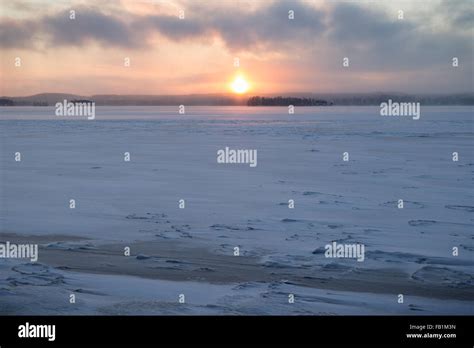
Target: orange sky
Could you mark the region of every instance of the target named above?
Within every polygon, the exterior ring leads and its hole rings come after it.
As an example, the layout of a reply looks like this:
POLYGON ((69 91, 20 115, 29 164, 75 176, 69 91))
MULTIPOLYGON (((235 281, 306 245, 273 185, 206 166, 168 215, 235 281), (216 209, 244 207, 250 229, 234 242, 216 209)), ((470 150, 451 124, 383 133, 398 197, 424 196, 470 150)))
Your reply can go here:
POLYGON ((62 92, 86 95, 101 94, 167 94, 222 93, 230 91, 230 84, 237 74, 244 75, 249 83, 251 94, 289 92, 354 92, 389 91, 412 92, 449 92, 472 91, 472 42, 468 41, 472 23, 466 27, 462 16, 467 8, 461 6, 449 14, 450 22, 443 18, 442 1, 428 1, 429 5, 408 1, 386 4, 316 1, 160 1, 111 1, 99 6, 94 0, 69 2, 17 1, 13 4, 3 2, 0 22, 1 68, 0 95, 16 96, 47 92, 62 92), (455 69, 451 66, 451 58, 458 55, 461 65, 455 69), (400 8, 404 9, 406 18, 401 21, 396 17, 400 8), (348 55, 351 67, 343 67, 342 59, 348 55), (294 11, 294 19, 287 18, 290 10, 294 11), (239 59, 240 67, 233 66, 235 58, 239 59), (75 19, 70 18, 71 10, 75 11, 75 19), (184 10, 184 19, 180 19, 180 10, 184 10), (126 58, 130 58, 130 66, 125 66, 126 58), (14 65, 19 57, 22 66, 14 65))

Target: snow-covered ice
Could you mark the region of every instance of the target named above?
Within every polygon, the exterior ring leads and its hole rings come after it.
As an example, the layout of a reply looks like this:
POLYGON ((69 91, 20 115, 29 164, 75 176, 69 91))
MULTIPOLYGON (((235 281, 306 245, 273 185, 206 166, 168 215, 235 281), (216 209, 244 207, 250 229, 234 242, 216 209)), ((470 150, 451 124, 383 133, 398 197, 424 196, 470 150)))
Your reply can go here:
POLYGON ((324 107, 298 108, 293 116, 284 108, 214 107, 187 107, 184 116, 174 107, 96 107, 96 120, 58 119, 51 107, 1 107, 1 190, 0 241, 35 240, 41 245, 36 268, 20 260, 0 260, 0 312, 10 314, 76 313, 179 314, 473 314, 474 197, 473 184, 474 160, 472 107, 424 106, 419 120, 380 116, 378 107, 324 107), (226 147, 258 150, 258 164, 255 168, 242 164, 218 164, 217 151, 226 147), (332 242, 365 244, 365 260, 325 258, 324 246, 332 242), (131 244, 133 261, 122 265, 119 258, 106 257, 131 244), (238 257, 245 264, 229 268, 238 273, 231 279, 220 266, 228 262, 238 257), (68 292, 75 291, 79 298, 77 306, 68 304, 68 292), (180 308, 176 294, 185 292, 188 303, 180 308), (167 245, 177 245, 164 261, 160 259, 167 245), (288 304, 288 293, 295 293, 295 304, 288 304), (29 295, 45 299, 39 303, 27 300, 29 295), (396 303, 401 290, 405 297, 405 304, 396 303), (14 162, 14 153, 21 152, 22 162, 14 162), (76 199, 76 209, 69 209, 69 199, 76 199), (206 263, 198 259, 201 251, 210 261, 206 263), (124 162, 124 152, 130 152, 131 162, 124 162), (404 209, 397 209, 398 199, 404 199, 404 209), (178 200, 185 199, 185 209, 179 209, 178 200), (459 153, 459 162, 452 161, 453 152, 459 153), (289 200, 294 199, 295 209, 288 209, 289 200), (65 302, 52 300, 56 292, 65 302), (240 248, 240 256, 233 256, 235 246, 240 248), (343 152, 349 152, 349 161, 343 161, 343 152), (459 256, 453 256, 453 247, 459 248, 459 256), (151 275, 139 269, 155 269, 151 275), (114 268, 128 270, 121 275, 114 268), (95 259, 99 264, 86 264, 95 259))

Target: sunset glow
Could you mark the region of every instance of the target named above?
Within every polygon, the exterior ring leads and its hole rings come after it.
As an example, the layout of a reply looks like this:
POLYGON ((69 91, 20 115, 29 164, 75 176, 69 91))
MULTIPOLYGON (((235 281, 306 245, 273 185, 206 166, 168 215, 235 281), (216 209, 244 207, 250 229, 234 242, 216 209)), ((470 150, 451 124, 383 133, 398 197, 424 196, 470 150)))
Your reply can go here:
POLYGON ((237 76, 233 82, 232 83, 231 87, 234 92, 238 94, 242 94, 248 91, 249 87, 249 85, 247 81, 241 76, 237 76))
POLYGON ((452 7, 446 2, 436 0, 426 7, 417 2, 395 0, 390 2, 352 1, 197 1, 187 0, 143 1, 127 0, 106 2, 107 6, 96 6, 92 0, 51 1, 41 0, 24 0, 24 7, 4 0, 0 17, 0 46, 2 50, 0 96, 22 96, 43 93, 70 93, 87 96, 98 94, 163 94, 177 95, 219 93, 245 94, 306 92, 311 93, 332 93, 388 91, 402 91, 408 93, 425 93, 442 91, 447 93, 466 92, 472 89, 472 65, 462 63, 473 61, 472 32, 468 14, 473 5, 468 0, 452 7), (411 14, 402 20, 397 18, 400 8, 411 14), (452 58, 458 59, 460 63, 454 70, 452 58), (348 59, 348 66, 343 66, 344 57, 348 59), (180 16, 180 8, 186 13, 180 16), (240 66, 234 65, 237 58, 240 66), (289 16, 290 9, 295 16, 289 16))

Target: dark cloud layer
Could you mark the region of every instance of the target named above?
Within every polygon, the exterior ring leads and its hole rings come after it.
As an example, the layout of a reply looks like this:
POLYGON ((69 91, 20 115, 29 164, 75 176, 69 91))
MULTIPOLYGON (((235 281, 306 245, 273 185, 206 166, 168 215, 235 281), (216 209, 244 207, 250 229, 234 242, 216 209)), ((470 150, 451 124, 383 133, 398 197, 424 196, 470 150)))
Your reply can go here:
POLYGON ((24 48, 33 47, 34 43, 34 34, 37 30, 36 23, 30 23, 18 22, 11 20, 6 20, 1 22, 0 23, 0 46, 3 48, 24 48))
POLYGON ((86 8, 82 8, 76 11, 76 19, 72 20, 69 17, 69 12, 64 12, 56 16, 48 17, 40 22, 38 26, 42 32, 46 33, 49 37, 50 43, 57 46, 68 45, 72 45, 79 46, 85 44, 89 41, 96 41, 102 44, 107 45, 131 47, 137 45, 135 34, 124 21, 113 16, 107 15, 95 10, 86 8))
POLYGON ((378 70, 385 69, 395 70, 402 68, 418 70, 440 64, 447 66, 453 56, 462 57, 464 61, 472 60, 472 42, 469 35, 461 34, 455 31, 445 31, 435 32, 422 29, 426 22, 416 23, 405 20, 398 20, 394 18, 387 18, 387 15, 350 3, 340 3, 333 7, 331 14, 331 22, 328 27, 328 38, 337 46, 344 48, 344 52, 364 65, 378 70))
POLYGON ((450 30, 426 30, 426 22, 407 19, 399 21, 394 13, 390 18, 386 13, 373 9, 369 3, 328 2, 324 8, 318 9, 304 2, 275 1, 269 3, 255 11, 226 7, 209 8, 204 2, 193 3, 186 9, 186 19, 180 20, 177 16, 124 14, 116 15, 107 15, 98 8, 76 7, 76 20, 70 20, 68 11, 34 20, 0 21, 0 45, 4 48, 33 48, 41 41, 46 47, 69 46, 83 46, 92 42, 105 46, 116 46, 126 48, 146 48, 152 37, 158 35, 172 41, 198 40, 216 37, 220 38, 231 52, 250 51, 255 53, 264 52, 295 52, 299 54, 313 50, 323 57, 336 54, 350 55, 354 62, 363 62, 365 66, 380 69, 408 69, 421 66, 428 67, 437 64, 444 64, 454 56, 461 56, 463 61, 473 60, 472 43, 472 20, 474 13, 472 2, 467 1, 433 3, 433 11, 446 17, 446 24, 450 30), (291 8, 295 13, 295 20, 288 20, 288 12, 291 8))
POLYGON ((259 46, 268 49, 286 48, 289 44, 293 43, 299 45, 305 42, 313 41, 314 38, 319 37, 324 33, 325 27, 323 23, 324 13, 306 4, 298 2, 287 3, 283 1, 272 3, 256 12, 241 14, 222 12, 214 13, 209 23, 215 32, 219 34, 226 44, 231 49, 245 49, 254 48, 259 46), (294 12, 295 20, 289 20, 288 18, 290 8, 294 12))

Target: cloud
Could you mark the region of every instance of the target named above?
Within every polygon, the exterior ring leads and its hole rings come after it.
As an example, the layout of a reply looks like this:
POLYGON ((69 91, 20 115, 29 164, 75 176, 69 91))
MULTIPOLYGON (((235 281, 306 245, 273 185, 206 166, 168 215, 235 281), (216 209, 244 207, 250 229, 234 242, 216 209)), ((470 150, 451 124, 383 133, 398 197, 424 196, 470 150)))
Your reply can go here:
POLYGON ((6 48, 28 48, 35 49, 41 42, 45 47, 74 46, 84 46, 92 42, 95 42, 107 46, 138 47, 142 43, 137 39, 139 32, 134 32, 126 22, 116 16, 104 14, 100 10, 84 7, 79 7, 75 9, 75 19, 71 19, 69 10, 59 12, 54 15, 48 15, 35 19, 28 18, 19 20, 7 19, 3 19, 0 23, 0 46, 6 48))
POLYGON ((210 24, 223 40, 230 49, 235 49, 239 50, 260 47, 270 50, 276 48, 284 49, 290 46, 310 41, 324 33, 325 27, 323 21, 324 17, 324 13, 305 3, 299 2, 290 2, 280 1, 261 8, 257 12, 245 13, 218 13, 213 15, 210 24), (294 11, 295 20, 289 20, 289 10, 294 11))
POLYGON ((353 3, 338 3, 330 10, 329 37, 337 42, 358 41, 364 41, 377 42, 403 39, 410 31, 414 29, 414 25, 408 21, 389 19, 386 14, 381 12, 362 7, 353 3))
POLYGON ((139 32, 149 35, 154 33, 158 33, 167 38, 175 41, 190 40, 201 37, 210 33, 210 29, 204 21, 186 20, 180 20, 177 16, 154 15, 153 15, 135 19, 132 27, 139 32))
POLYGON ((12 20, 5 20, 0 23, 0 46, 7 49, 10 48, 29 48, 33 47, 34 43, 34 36, 33 34, 36 30, 36 26, 31 23, 30 27, 21 22, 17 22, 12 20))
POLYGON ((469 31, 468 35, 469 33, 472 37, 472 33, 474 22, 474 7, 472 1, 455 1, 443 0, 440 5, 438 11, 443 16, 443 20, 451 25, 452 28, 458 28, 469 31))
POLYGON ((98 8, 76 7, 76 20, 69 19, 69 11, 63 11, 36 19, 0 21, 0 46, 5 47, 24 47, 32 42, 26 33, 31 32, 31 28, 40 35, 48 46, 85 45, 92 41, 105 45, 135 47, 145 43, 151 36, 156 34, 175 41, 190 40, 214 35, 221 38, 228 48, 234 50, 247 49, 262 46, 268 47, 273 44, 279 46, 311 38, 313 34, 320 35, 324 30, 323 13, 302 2, 289 3, 284 1, 276 1, 262 7, 255 11, 221 8, 211 11, 202 3, 192 6, 185 19, 181 20, 175 15, 137 15, 130 12, 120 17, 129 19, 125 21, 116 14, 105 14, 98 8), (289 9, 294 10, 296 19, 292 21, 288 20, 289 9))
POLYGON ((86 8, 80 8, 76 10, 76 19, 70 19, 70 15, 69 11, 64 11, 57 15, 48 17, 40 21, 39 28, 49 36, 50 43, 55 46, 72 45, 83 45, 90 41, 95 41, 101 44, 106 45, 132 47, 139 46, 135 33, 129 28, 128 24, 119 18, 111 15, 107 15, 97 10, 86 8))
MULTIPOLYGON (((122 8, 101 8, 82 6, 76 7, 76 20, 70 20, 68 10, 37 18, 5 19, 0 20, 0 46, 4 48, 23 48, 72 46, 83 47, 93 43, 106 47, 110 46, 146 50, 156 43, 157 38, 166 46, 166 41, 198 43, 211 46, 216 41, 222 42, 230 53, 250 52, 254 56, 264 56, 270 53, 280 53, 289 60, 298 59, 299 69, 323 69, 329 73, 340 73, 342 58, 348 56, 351 62, 351 72, 410 72, 425 76, 430 69, 448 69, 452 57, 458 57, 462 63, 473 62, 472 27, 474 12, 471 1, 452 2, 433 1, 415 16, 413 11, 402 20, 398 20, 393 6, 375 6, 370 2, 325 2, 320 6, 301 1, 276 1, 260 3, 256 7, 248 8, 227 3, 209 2, 190 2, 185 5, 186 17, 180 21, 176 13, 169 14, 152 12, 148 14, 127 12, 122 8), (294 10, 295 20, 288 20, 288 10, 294 10)), ((467 86, 472 75, 472 64, 463 64, 457 71, 463 71, 462 84, 467 86)))

